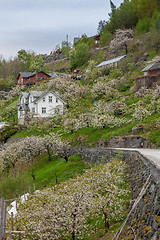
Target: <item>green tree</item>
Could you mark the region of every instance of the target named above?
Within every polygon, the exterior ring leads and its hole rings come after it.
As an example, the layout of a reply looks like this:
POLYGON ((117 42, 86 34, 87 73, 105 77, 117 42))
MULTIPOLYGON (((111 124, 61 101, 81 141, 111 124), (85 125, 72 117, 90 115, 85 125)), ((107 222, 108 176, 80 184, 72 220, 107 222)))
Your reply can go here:
POLYGON ((112 34, 108 31, 103 31, 101 34, 100 41, 100 45, 103 46, 107 45, 111 39, 112 38, 112 34))
POLYGON ((90 49, 95 47, 95 41, 93 37, 92 37, 88 39, 88 43, 87 43, 90 49))
POLYGON ((136 35, 143 34, 147 32, 149 32, 149 31, 151 27, 151 19, 146 17, 144 18, 139 20, 139 21, 136 26, 136 35))
POLYGON ((116 10, 116 7, 112 1, 110 0, 111 13, 107 14, 110 16, 110 19, 114 14, 116 10))
POLYGON ((152 27, 153 29, 157 29, 160 30, 160 12, 157 8, 154 12, 151 21, 152 19, 152 27))
POLYGON ((7 91, 11 89, 12 87, 16 85, 16 79, 12 76, 8 75, 10 76, 8 76, 5 78, 0 78, 0 90, 3 91, 7 91))
POLYGON ((35 55, 36 54, 32 51, 27 51, 23 49, 19 51, 18 52, 18 58, 20 61, 21 71, 29 71, 30 66, 31 62, 31 60, 35 55))
POLYGON ((36 72, 44 71, 46 70, 45 63, 44 59, 42 55, 38 55, 34 57, 33 57, 30 62, 30 66, 29 69, 31 72, 38 71, 36 72))
POLYGON ((98 25, 97 31, 100 35, 101 31, 102 33, 107 23, 104 19, 103 21, 101 20, 98 25))
POLYGON ((69 62, 71 67, 71 71, 72 70, 76 68, 75 55, 75 51, 76 53, 75 49, 72 49, 70 52, 69 57, 69 62))
POLYGON ((89 47, 87 43, 83 43, 83 42, 79 44, 78 44, 75 51, 74 49, 70 54, 70 61, 71 69, 75 69, 73 68, 79 67, 85 64, 89 59, 89 47))
POLYGON ((160 9, 160 1, 158 0, 132 0, 132 1, 134 5, 137 10, 138 18, 141 19, 145 17, 150 18, 152 17, 153 13, 155 10, 156 9, 160 9))
POLYGON ((111 18, 109 23, 106 26, 106 30, 112 33, 114 33, 116 29, 120 29, 124 28, 126 29, 130 28, 135 27, 138 21, 137 10, 135 6, 132 1, 125 0, 122 4, 121 4, 119 8, 117 8, 111 18))
POLYGON ((69 55, 69 53, 71 49, 71 43, 67 41, 62 41, 61 46, 61 52, 62 50, 64 52, 64 56, 68 57, 69 55))

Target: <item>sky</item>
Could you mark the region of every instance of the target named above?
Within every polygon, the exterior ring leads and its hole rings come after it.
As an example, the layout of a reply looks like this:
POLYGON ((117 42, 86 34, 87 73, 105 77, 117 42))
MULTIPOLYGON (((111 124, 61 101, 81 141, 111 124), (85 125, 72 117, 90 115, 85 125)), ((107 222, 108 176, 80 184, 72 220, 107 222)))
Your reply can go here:
MULTIPOLYGON (((109 0, 0 0, 0 56, 7 59, 16 57, 19 50, 24 49, 27 51, 32 50, 36 52, 36 54, 49 54, 59 44, 61 47, 61 42, 66 40, 68 34, 69 42, 73 43, 74 37, 81 37, 82 34, 85 34, 89 37, 97 34, 97 28, 100 20, 108 20, 108 13, 111 12, 109 0)), ((111 0, 118 8, 123 1, 124 0, 111 0)))

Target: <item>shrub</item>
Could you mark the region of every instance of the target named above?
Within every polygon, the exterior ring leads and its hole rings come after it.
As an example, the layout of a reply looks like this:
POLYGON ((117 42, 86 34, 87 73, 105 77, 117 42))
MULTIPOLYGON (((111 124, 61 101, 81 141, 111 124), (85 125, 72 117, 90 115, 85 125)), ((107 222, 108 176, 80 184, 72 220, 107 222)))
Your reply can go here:
POLYGON ((0 133, 0 141, 5 143, 7 140, 8 139, 17 132, 17 129, 8 127, 6 128, 1 132, 0 133))

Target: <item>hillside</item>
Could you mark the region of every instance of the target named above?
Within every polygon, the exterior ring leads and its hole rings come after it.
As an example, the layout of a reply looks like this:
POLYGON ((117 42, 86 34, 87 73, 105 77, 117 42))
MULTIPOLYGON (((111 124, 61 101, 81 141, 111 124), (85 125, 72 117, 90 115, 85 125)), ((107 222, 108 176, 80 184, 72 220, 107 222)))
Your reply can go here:
MULTIPOLYGON (((159 41, 160 37, 159 24, 160 15, 159 10, 151 9, 149 15, 144 14, 141 2, 135 9, 136 0, 124 2, 116 11, 112 5, 110 22, 106 24, 101 32, 101 41, 98 47, 84 35, 74 49, 67 49, 71 54, 64 59, 55 61, 42 65, 47 72, 56 72, 58 77, 39 83, 31 87, 14 85, 9 78, 3 79, 2 86, 9 91, 1 92, 0 99, 0 120, 10 125, 0 130, 0 196, 6 199, 14 198, 30 189, 31 192, 41 189, 38 196, 31 196, 28 202, 19 205, 20 214, 17 219, 18 228, 30 231, 33 239, 43 238, 50 239, 50 234, 57 239, 64 239, 103 240, 111 240, 125 218, 129 202, 130 194, 126 170, 127 166, 123 166, 120 154, 118 159, 104 166, 92 166, 83 162, 79 154, 68 158, 67 149, 71 146, 98 147, 117 147, 121 146, 128 147, 140 147, 142 142, 144 147, 151 148, 160 148, 160 82, 159 69, 153 70, 154 74, 150 77, 148 72, 144 68, 151 64, 152 68, 154 64, 158 65, 160 60, 160 48, 159 41), (47 91, 58 92, 65 103, 64 114, 57 113, 54 117, 46 118, 34 118, 32 114, 28 113, 24 125, 18 125, 17 118, 17 108, 21 92, 38 91, 47 91), (126 5, 135 18, 129 21, 128 25, 119 26, 120 23, 127 24, 127 21, 118 21, 120 14, 126 12, 126 5), (126 56, 116 65, 99 68, 96 66, 103 61, 110 60, 114 61, 117 56, 126 56), (79 81, 70 77, 74 69, 78 69, 79 81), (110 199, 107 206, 103 205, 106 196, 110 199), (118 217, 113 210, 117 209, 118 217), (88 237, 82 234, 88 232, 88 237), (108 221, 105 214, 109 214, 108 221), (55 223, 55 230, 51 229, 55 223), (115 192, 114 196, 108 193, 115 192), (85 226, 80 222, 85 222, 85 226), (116 24, 120 29, 116 28, 116 24), (115 183, 115 175, 117 180, 115 183)), ((126 226, 122 235, 122 239, 128 239, 126 226)), ((11 231, 12 224, 9 220, 7 227, 11 231)), ((27 69, 27 64, 21 63, 23 69, 27 69)), ((24 239, 30 239, 26 233, 24 239)))

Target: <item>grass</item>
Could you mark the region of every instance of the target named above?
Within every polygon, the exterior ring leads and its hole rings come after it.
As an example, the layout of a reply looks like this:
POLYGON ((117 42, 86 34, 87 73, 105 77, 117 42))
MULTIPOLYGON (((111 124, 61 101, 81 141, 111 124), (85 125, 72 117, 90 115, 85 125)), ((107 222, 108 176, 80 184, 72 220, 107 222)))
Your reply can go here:
POLYGON ((45 187, 54 186, 56 183, 56 177, 57 175, 58 183, 59 183, 73 177, 78 174, 83 174, 85 169, 91 166, 85 164, 82 160, 80 156, 80 155, 77 154, 69 158, 69 162, 66 162, 64 158, 58 159, 54 157, 53 156, 51 162, 48 161, 48 154, 44 154, 36 158, 35 162, 29 168, 18 174, 17 173, 16 179, 11 172, 7 178, 5 175, 1 176, 0 189, 0 197, 2 197, 5 199, 10 199, 18 196, 18 194, 23 194, 25 189, 25 192, 28 192, 29 188, 30 185, 32 191, 34 182, 32 177, 31 175, 33 170, 34 170, 35 180, 36 189, 40 189, 45 187), (55 177, 55 173, 56 171, 56 176, 55 177))
MULTIPOLYGON (((86 167, 85 163, 82 160, 79 154, 77 154, 69 158, 69 162, 66 162, 66 160, 62 158, 61 159, 57 159, 53 157, 51 162, 48 162, 48 156, 45 155, 45 162, 42 164, 37 166, 37 168, 35 165, 34 172, 36 177, 37 187, 39 187, 52 186, 56 184, 56 181, 55 172, 59 183, 75 176, 75 174, 80 174, 84 173, 84 170, 86 167)), ((38 157, 37 161, 40 162, 41 162, 42 157, 38 157)))
POLYGON ((49 128, 43 129, 41 127, 41 129, 37 127, 32 127, 34 128, 25 129, 17 132, 13 137, 26 137, 37 136, 41 136, 48 135, 50 133, 49 128))
MULTIPOLYGON (((96 233, 92 235, 87 238, 83 239, 86 240, 112 240, 115 235, 119 230, 123 222, 123 220, 117 223, 112 223, 109 229, 108 228, 108 232, 105 234, 103 227, 99 229, 96 233)), ((121 239, 126 240, 127 240, 126 231, 127 233, 127 225, 126 225, 123 230, 119 238, 119 240, 121 239)))
MULTIPOLYGON (((78 131, 74 131, 73 133, 64 133, 62 129, 61 132, 64 139, 68 140, 71 144, 73 146, 77 146, 81 145, 86 146, 96 146, 97 142, 101 140, 108 140, 112 137, 117 136, 126 136, 131 135, 132 129, 132 128, 138 124, 142 124, 144 129, 145 129, 145 132, 141 132, 137 135, 139 135, 148 139, 152 142, 158 144, 156 145, 160 144, 160 139, 159 135, 160 131, 158 128, 156 130, 153 123, 156 120, 160 117, 160 113, 157 113, 147 118, 142 122, 134 122, 123 126, 119 128, 120 127, 114 128, 106 128, 96 129, 92 127, 79 129, 78 131)), ((34 128, 27 129, 21 130, 23 131, 18 131, 13 137, 41 136, 42 137, 43 137, 45 133, 46 135, 50 133, 50 129, 48 127, 46 128, 41 129, 38 127, 32 127, 34 128)), ((55 132, 58 130, 56 129, 51 130, 55 132)), ((126 117, 130 119, 130 116, 126 116, 126 117)))

